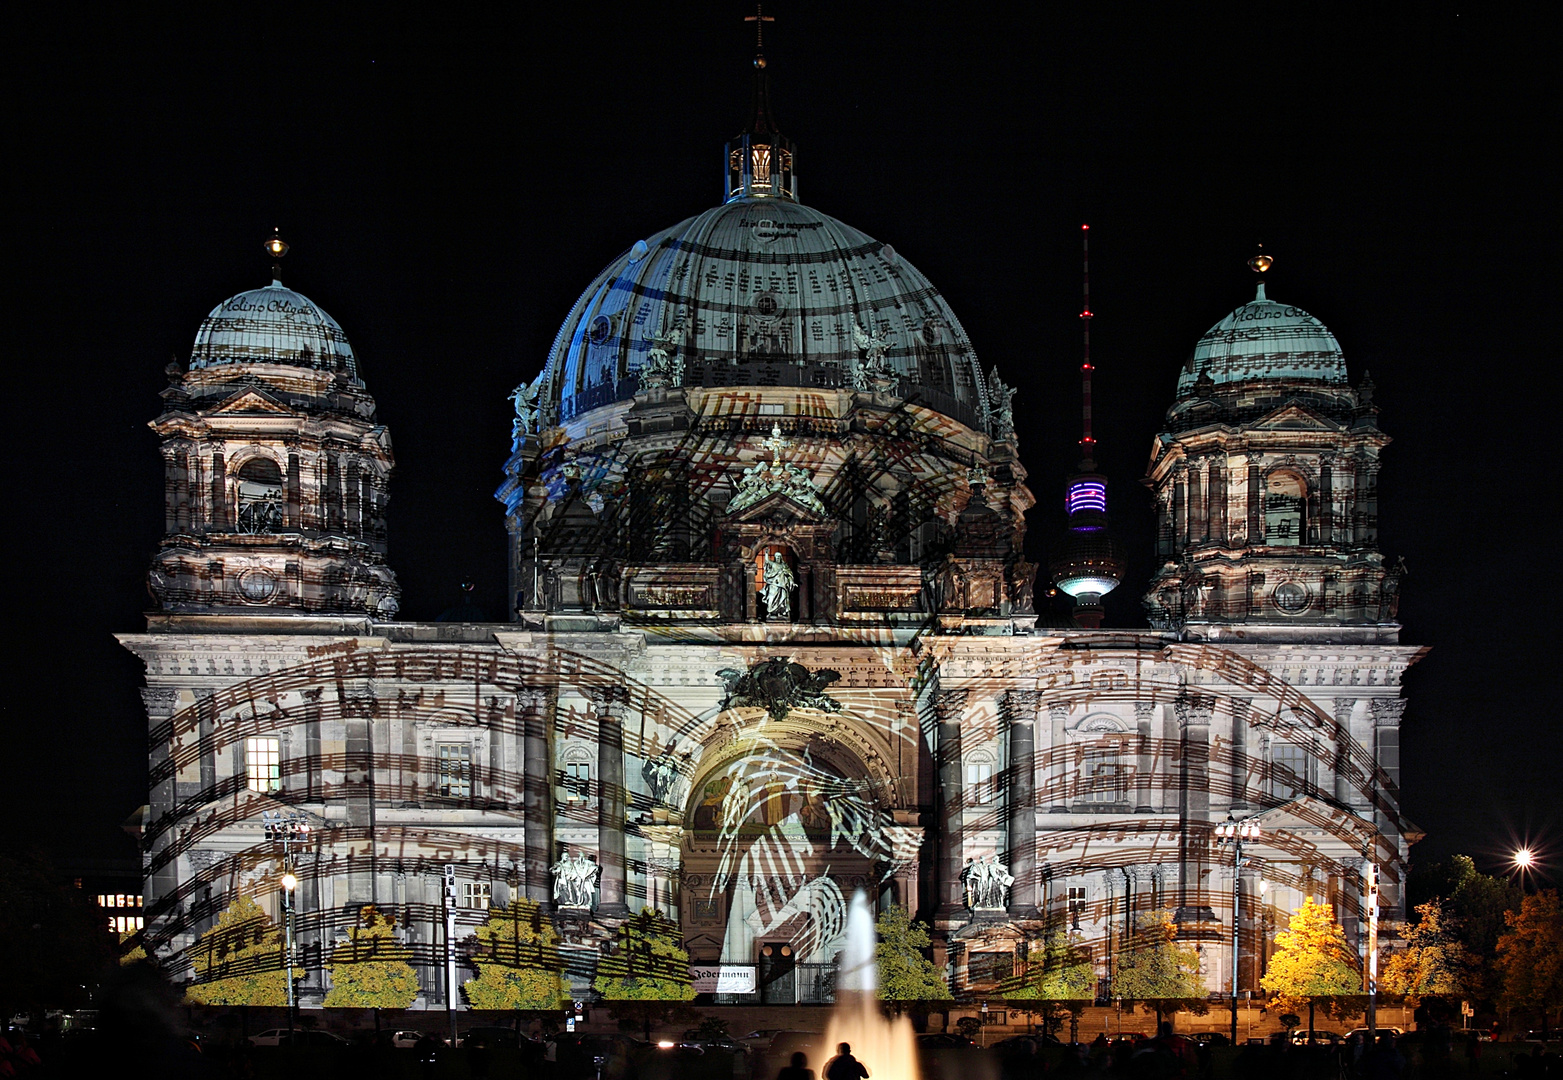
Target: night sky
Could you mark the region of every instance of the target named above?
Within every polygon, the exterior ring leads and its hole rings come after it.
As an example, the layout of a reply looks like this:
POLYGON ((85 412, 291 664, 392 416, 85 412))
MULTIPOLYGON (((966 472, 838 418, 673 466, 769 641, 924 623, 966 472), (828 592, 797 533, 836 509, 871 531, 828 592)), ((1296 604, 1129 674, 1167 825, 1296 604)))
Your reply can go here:
MULTIPOLYGON (((982 358, 1014 386, 1022 453, 1037 498, 1026 548, 1039 562, 1062 525, 1061 486, 1076 457, 1080 223, 1091 223, 1097 431, 1116 529, 1132 554, 1128 581, 1108 599, 1109 626, 1144 626, 1138 596, 1152 568, 1149 495, 1139 482, 1181 364, 1202 332, 1251 296, 1254 243, 1276 256, 1269 295, 1317 315, 1341 341, 1354 382, 1370 368, 1389 446, 1381 478, 1381 550, 1407 559, 1402 641, 1433 649, 1411 673, 1403 739, 1403 809, 1428 834, 1415 859, 1467 852, 1490 870, 1524 838, 1563 867, 1563 740, 1558 701, 1557 385, 1559 272, 1557 25, 1533 4, 1534 23, 1487 5, 1407 4, 1404 19, 1364 20, 1351 8, 1269 2, 1214 9, 1039 5, 1018 16, 990 5, 778 3, 766 39, 777 117, 797 146, 802 200, 893 246, 944 291, 982 358)), ((11 24, 8 223, 9 636, 3 828, 40 841, 61 861, 131 852, 117 824, 146 799, 139 665, 110 635, 144 628, 145 569, 162 529, 162 469, 151 430, 170 356, 186 359, 201 318, 226 296, 269 280, 260 245, 275 224, 292 247, 284 277, 343 324, 395 445, 390 554, 408 619, 435 619, 469 577, 493 619, 505 617, 504 529, 495 490, 509 449, 510 389, 535 375, 576 295, 623 248, 718 201, 722 143, 744 124, 753 49, 742 3, 515 5, 503 16, 424 6, 212 5, 188 21, 143 6, 31 6, 11 24)))

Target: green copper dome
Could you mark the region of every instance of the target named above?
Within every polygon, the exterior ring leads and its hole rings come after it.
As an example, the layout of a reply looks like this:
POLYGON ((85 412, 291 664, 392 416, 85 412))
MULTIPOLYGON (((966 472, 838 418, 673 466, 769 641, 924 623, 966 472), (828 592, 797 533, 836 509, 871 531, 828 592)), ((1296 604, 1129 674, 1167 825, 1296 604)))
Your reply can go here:
POLYGON ((1179 375, 1176 394, 1180 399, 1192 396, 1200 376, 1206 376, 1216 385, 1275 379, 1301 379, 1342 386, 1347 386, 1347 371, 1339 343, 1321 322, 1304 310, 1267 299, 1261 282, 1255 300, 1236 309, 1203 335, 1179 375))

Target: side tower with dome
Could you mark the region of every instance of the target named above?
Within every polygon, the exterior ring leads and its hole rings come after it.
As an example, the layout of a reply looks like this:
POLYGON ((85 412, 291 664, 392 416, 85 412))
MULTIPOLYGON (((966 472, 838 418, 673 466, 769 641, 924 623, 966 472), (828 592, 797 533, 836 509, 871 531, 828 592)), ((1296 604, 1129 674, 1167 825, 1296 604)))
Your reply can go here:
MULTIPOLYGON (((233 296, 213 309, 199 329, 186 371, 170 362, 162 414, 150 424, 160 439, 165 471, 165 533, 149 576, 149 588, 161 611, 172 613, 323 613, 395 617, 400 592, 386 561, 385 511, 393 463, 389 433, 375 418, 375 403, 360 378, 356 358, 341 327, 311 300, 283 286, 275 263, 270 285, 233 296)), ((274 236, 267 248, 279 261, 288 246, 274 236)))
MULTIPOLYGON (((1157 552, 1162 560, 1144 600, 1151 624, 1194 640, 1395 642, 1399 568, 1385 565, 1377 546, 1377 480, 1380 452, 1391 440, 1377 426, 1369 377, 1351 386, 1340 345, 1322 323, 1304 310, 1268 299, 1262 277, 1254 300, 1235 309, 1200 338, 1178 378, 1176 399, 1155 442, 1147 478, 1157 506, 1157 552)), ((1267 255, 1250 261, 1261 274, 1272 264, 1267 255)))

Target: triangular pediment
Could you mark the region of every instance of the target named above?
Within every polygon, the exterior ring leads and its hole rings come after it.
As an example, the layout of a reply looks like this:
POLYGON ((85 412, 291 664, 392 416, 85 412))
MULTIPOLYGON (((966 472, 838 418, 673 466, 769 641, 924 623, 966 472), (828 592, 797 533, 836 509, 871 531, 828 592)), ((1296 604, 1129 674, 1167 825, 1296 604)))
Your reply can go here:
POLYGON ((1378 830, 1374 823, 1345 808, 1311 795, 1305 795, 1249 817, 1258 822, 1265 835, 1273 835, 1280 832, 1303 834, 1324 832, 1343 842, 1360 846, 1361 838, 1377 835, 1378 830))
POLYGON ((729 523, 751 523, 758 524, 779 521, 815 525, 828 523, 829 519, 790 497, 784 492, 774 492, 726 518, 729 523))
POLYGON ((210 411, 209 415, 255 413, 283 415, 294 415, 294 411, 264 392, 252 387, 237 392, 210 411))
POLYGON ((1249 425, 1249 429, 1264 430, 1292 430, 1335 431, 1340 430, 1340 425, 1326 418, 1295 401, 1290 401, 1249 425))

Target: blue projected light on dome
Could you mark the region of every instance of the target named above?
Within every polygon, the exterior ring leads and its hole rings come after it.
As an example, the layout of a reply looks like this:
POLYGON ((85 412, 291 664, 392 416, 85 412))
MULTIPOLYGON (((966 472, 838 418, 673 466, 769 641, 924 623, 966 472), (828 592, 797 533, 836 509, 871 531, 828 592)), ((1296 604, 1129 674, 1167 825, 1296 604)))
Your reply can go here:
POLYGON ((1073 515, 1080 512, 1106 513, 1107 505, 1105 483, 1098 481, 1080 481, 1070 485, 1066 498, 1066 504, 1069 514, 1073 515))

